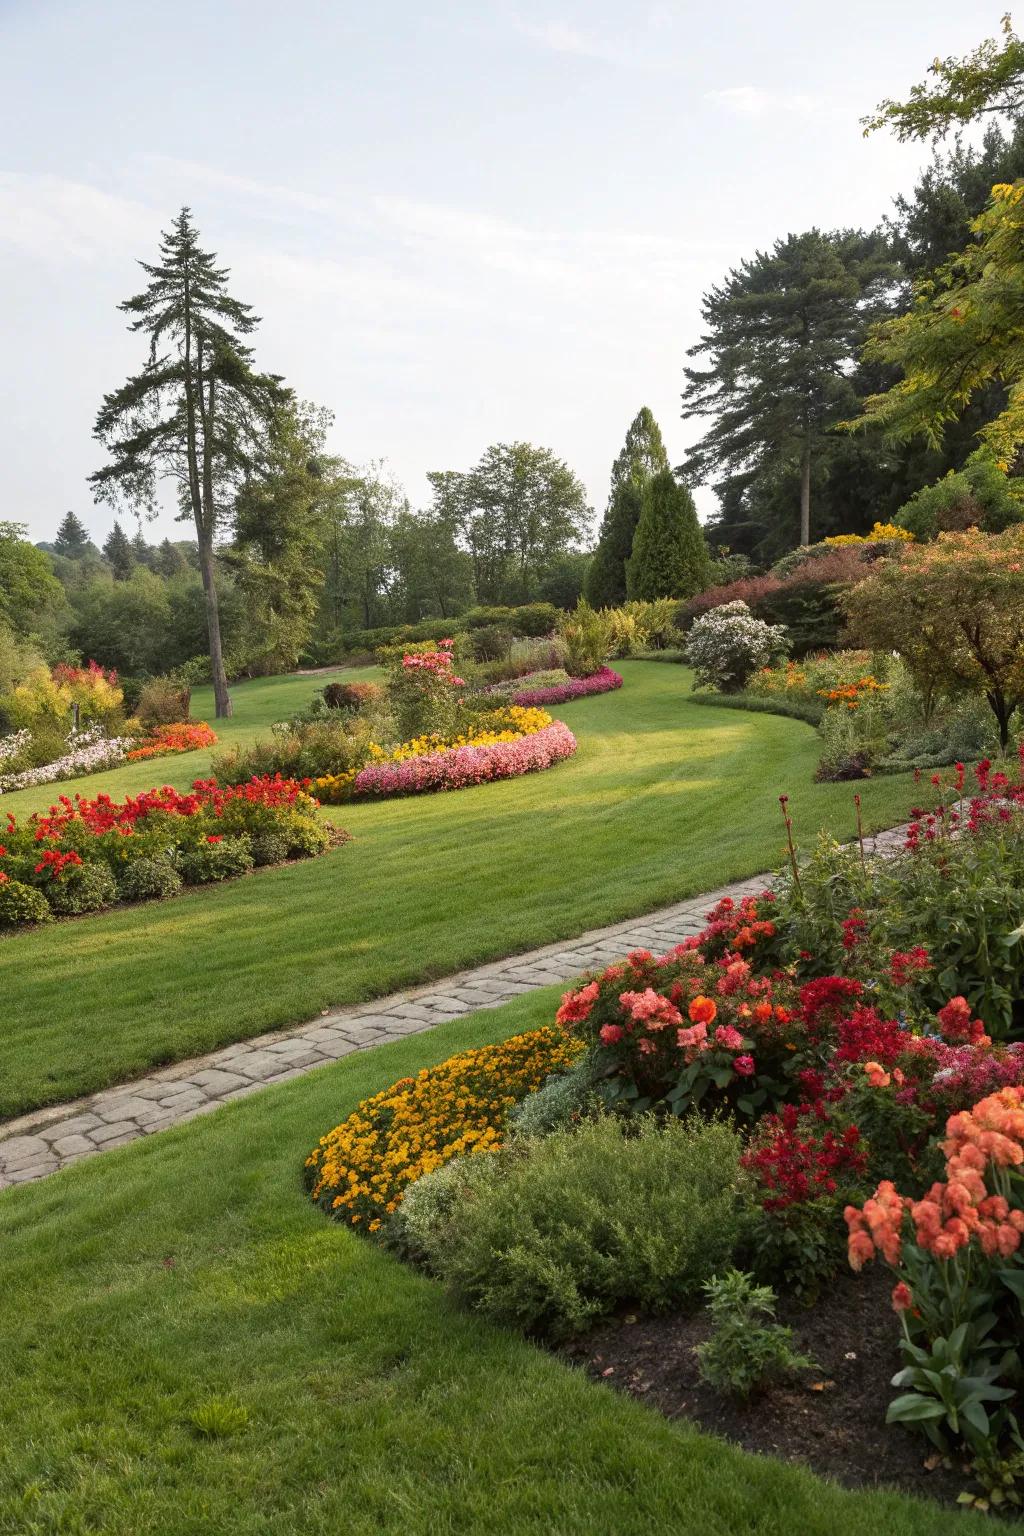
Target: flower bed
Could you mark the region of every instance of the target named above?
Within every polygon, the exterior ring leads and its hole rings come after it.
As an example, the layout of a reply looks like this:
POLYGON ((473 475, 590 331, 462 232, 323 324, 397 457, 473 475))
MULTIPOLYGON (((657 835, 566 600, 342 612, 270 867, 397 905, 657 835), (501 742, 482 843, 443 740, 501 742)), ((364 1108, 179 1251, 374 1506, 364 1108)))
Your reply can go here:
POLYGON ((35 814, 23 825, 9 812, 0 845, 0 929, 46 920, 53 915, 76 915, 122 902, 177 894, 183 886, 221 881, 260 866, 322 853, 345 836, 325 827, 316 817, 317 803, 298 782, 267 778, 236 786, 220 786, 213 780, 196 780, 189 794, 165 786, 116 803, 108 796, 63 798, 45 814, 35 814))
POLYGON ((127 753, 127 761, 139 761, 166 755, 179 754, 214 746, 218 738, 207 722, 184 722, 154 726, 149 738, 127 753))
POLYGON ((526 688, 517 690, 513 696, 513 703, 520 706, 543 706, 560 704, 579 698, 615 690, 622 686, 622 676, 604 665, 599 671, 587 677, 570 679, 568 683, 534 689, 526 688))
MULTIPOLYGON (((555 1020, 572 1055, 509 1116, 508 1131, 476 1110, 476 1090, 465 1092, 458 1057, 436 1069, 436 1088, 405 1082, 357 1111, 308 1161, 320 1204, 430 1269, 464 1305, 555 1339, 597 1312, 642 1298, 649 1312, 673 1300, 648 1290, 665 1238, 664 1222, 623 1201, 628 1245, 607 1206, 608 1174, 587 1162, 589 1144, 616 1163, 618 1134, 645 1142, 648 1169, 678 1169, 680 1200, 708 1201, 698 1159, 686 1161, 687 1140, 716 1125, 735 1142, 715 1185, 719 1299, 731 1283, 721 1266, 738 1261, 797 1303, 825 1309, 848 1255, 855 1272, 877 1254, 894 1270, 891 1306, 900 1319, 904 1367, 887 1414, 895 1449, 880 1460, 911 1486, 922 1455, 899 1436, 924 1430, 948 1474, 934 1484, 984 1508, 1020 1500, 1024 1461, 1016 1427, 1024 1402, 1019 1340, 1024 1284, 1024 1043, 992 1037, 1014 1027, 1004 1002, 1022 990, 1009 979, 1021 934, 996 942, 1018 915, 1024 786, 980 763, 970 805, 919 813, 902 854, 875 864, 858 844, 849 853, 827 848, 801 868, 794 848, 790 881, 777 893, 719 902, 701 933, 660 956, 641 949, 587 977, 565 994, 555 1020), (460 1163, 459 1152, 501 1144, 499 1157, 460 1163), (935 910, 935 921, 916 940, 911 927, 935 910), (862 900, 848 904, 851 880, 862 900)), ((886 1325, 875 1316, 858 1377, 843 1373, 848 1399, 830 1411, 837 1475, 874 1464, 877 1429, 856 1430, 858 1407, 886 1399, 886 1325)), ((665 1399, 670 1409, 729 1423, 726 1375, 665 1399)), ((746 1381, 756 1381, 757 1348, 782 1345, 771 1329, 737 1319, 746 1381)), ((707 1323, 682 1317, 671 1324, 680 1339, 707 1341, 707 1323)), ((862 1314, 880 1305, 874 1283, 868 1299, 848 1302, 862 1314)), ((897 1325, 890 1315, 888 1348, 896 1354, 897 1325)), ((951 787, 962 796, 966 775, 959 770, 951 787)))
MULTIPOLYGON (((70 731, 68 739, 68 750, 52 761, 42 765, 0 775, 0 794, 91 774, 124 763, 135 739, 129 736, 107 737, 101 724, 79 731, 70 731)), ((18 733, 19 737, 30 736, 29 731, 18 733)), ((9 749, 11 758, 16 756, 13 747, 9 749)))
POLYGON ((489 745, 461 746, 395 762, 370 763, 356 774, 351 787, 354 796, 391 796, 457 789, 543 770, 573 755, 577 744, 572 732, 559 720, 533 733, 514 740, 489 745))
POLYGON ((510 1109, 523 1097, 578 1056, 580 1047, 556 1030, 547 1029, 516 1036, 498 1045, 463 1052, 362 1102, 348 1118, 323 1138, 305 1163, 313 1197, 331 1215, 372 1232, 380 1230, 383 1218, 395 1210, 409 1184, 459 1155, 486 1151, 499 1146, 510 1109))

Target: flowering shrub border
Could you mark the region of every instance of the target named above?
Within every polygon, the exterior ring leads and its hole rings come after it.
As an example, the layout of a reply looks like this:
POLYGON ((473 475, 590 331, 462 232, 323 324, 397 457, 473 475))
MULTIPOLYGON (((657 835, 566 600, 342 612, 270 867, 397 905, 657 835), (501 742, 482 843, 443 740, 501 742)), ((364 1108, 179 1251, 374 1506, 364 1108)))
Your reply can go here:
POLYGON ((605 665, 587 678, 571 679, 568 683, 535 689, 522 689, 513 694, 512 703, 519 706, 539 706, 556 705, 584 697, 605 693, 622 687, 623 680, 620 674, 605 665))
POLYGON ((182 722, 154 726, 148 738, 127 753, 127 761, 140 761, 162 756, 180 754, 211 747, 217 744, 218 739, 212 728, 205 722, 182 722))
POLYGON ((65 916, 156 895, 176 894, 183 883, 193 885, 222 880, 262 865, 315 856, 348 839, 346 834, 324 825, 315 817, 318 803, 298 781, 265 778, 234 786, 220 786, 215 779, 196 780, 187 794, 166 785, 116 803, 109 795, 63 797, 44 814, 36 813, 21 825, 10 811, 0 835, 0 930, 43 919, 52 911, 65 916))
POLYGON ((370 763, 360 770, 352 784, 353 796, 392 796, 459 789, 496 780, 512 778, 549 768, 573 755, 577 748, 576 738, 564 723, 556 720, 532 734, 510 741, 480 746, 462 746, 394 762, 370 763))

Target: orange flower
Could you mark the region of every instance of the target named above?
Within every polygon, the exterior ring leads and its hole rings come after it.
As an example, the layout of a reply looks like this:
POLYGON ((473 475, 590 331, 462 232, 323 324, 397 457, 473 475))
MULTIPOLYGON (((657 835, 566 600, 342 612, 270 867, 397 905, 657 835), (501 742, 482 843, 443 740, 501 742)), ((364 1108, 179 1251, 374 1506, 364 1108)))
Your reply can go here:
POLYGON ((702 1023, 709 1026, 715 1019, 718 1011, 715 1001, 707 996, 698 995, 689 1003, 688 1013, 690 1020, 694 1023, 702 1023))

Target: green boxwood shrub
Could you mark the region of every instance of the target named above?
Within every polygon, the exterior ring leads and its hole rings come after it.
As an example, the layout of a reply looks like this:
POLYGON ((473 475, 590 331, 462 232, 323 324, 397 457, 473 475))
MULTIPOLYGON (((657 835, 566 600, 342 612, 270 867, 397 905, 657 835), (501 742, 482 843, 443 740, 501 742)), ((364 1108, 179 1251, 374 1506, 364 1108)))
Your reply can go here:
POLYGON ((696 1298, 704 1281, 731 1260, 740 1234, 739 1166, 740 1138, 726 1123, 692 1118, 660 1124, 649 1118, 629 1123, 604 1116, 536 1141, 514 1140, 493 1156, 457 1159, 434 1224, 424 1222, 416 1234, 428 1264, 458 1300, 498 1323, 514 1325, 535 1334, 560 1340, 585 1330, 624 1301, 651 1311, 670 1309, 696 1298))
POLYGON ((251 838, 244 834, 236 837, 225 837, 219 842, 206 841, 179 851, 177 862, 178 871, 186 885, 198 885, 225 880, 251 871, 254 866, 251 838))
POLYGON ((9 878, 0 882, 0 929, 49 921, 52 916, 50 908, 42 892, 18 880, 9 878))
POLYGON ((118 873, 116 879, 118 898, 124 902, 130 902, 169 897, 179 893, 182 887, 182 881, 170 858, 156 856, 141 858, 125 863, 118 873))
POLYGON ((108 865, 95 861, 67 867, 57 879, 49 880, 44 888, 45 897, 54 913, 64 916, 72 916, 100 910, 113 904, 117 898, 117 889, 114 877, 108 865))
POLYGON ((263 867, 283 862, 289 855, 289 842, 286 834, 272 831, 254 833, 250 840, 252 858, 255 867, 263 867))

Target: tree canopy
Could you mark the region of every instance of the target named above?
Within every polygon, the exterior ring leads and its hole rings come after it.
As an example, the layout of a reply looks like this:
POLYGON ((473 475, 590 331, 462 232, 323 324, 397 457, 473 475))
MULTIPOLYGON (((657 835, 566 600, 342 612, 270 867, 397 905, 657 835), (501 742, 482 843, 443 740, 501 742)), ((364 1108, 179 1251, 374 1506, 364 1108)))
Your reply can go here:
POLYGON ((949 424, 957 422, 976 397, 996 384, 1006 391, 1002 407, 976 434, 990 447, 1004 471, 1024 443, 1024 265, 1024 182, 995 185, 988 207, 971 225, 976 240, 934 276, 916 283, 912 309, 877 325, 864 352, 867 358, 899 369, 901 377, 888 389, 868 397, 856 428, 877 424, 891 441, 904 441, 917 435, 939 447, 949 424))
POLYGON ((487 604, 528 602, 547 563, 577 547, 588 530, 591 516, 584 486, 568 466, 548 449, 521 442, 490 446, 470 472, 436 471, 427 475, 434 491, 432 514, 459 531, 459 540, 470 556, 477 601, 487 604))
POLYGON ((1010 15, 1002 17, 1002 38, 989 38, 964 57, 936 58, 927 70, 931 79, 912 86, 907 101, 900 102, 887 98, 881 102, 874 112, 862 120, 865 136, 884 127, 892 130, 901 142, 942 138, 951 130, 991 113, 1018 117, 1024 107, 1024 42, 1013 30, 1010 15))
POLYGON ((704 482, 721 475, 716 487, 723 498, 741 504, 749 490, 773 481, 791 484, 796 471, 799 502, 799 543, 811 542, 811 493, 815 467, 836 449, 833 429, 858 399, 850 368, 872 321, 891 308, 896 270, 882 237, 853 230, 826 232, 814 229, 800 235, 790 235, 737 267, 703 298, 704 335, 688 355, 706 358, 707 367, 686 367, 683 418, 708 417, 714 424, 691 449, 680 471, 691 481, 704 482))
POLYGON ((687 598, 702 590, 709 578, 709 562, 706 544, 690 491, 678 484, 671 470, 666 468, 646 480, 643 488, 641 513, 626 570, 628 595, 630 599, 651 601, 665 597, 687 598))

